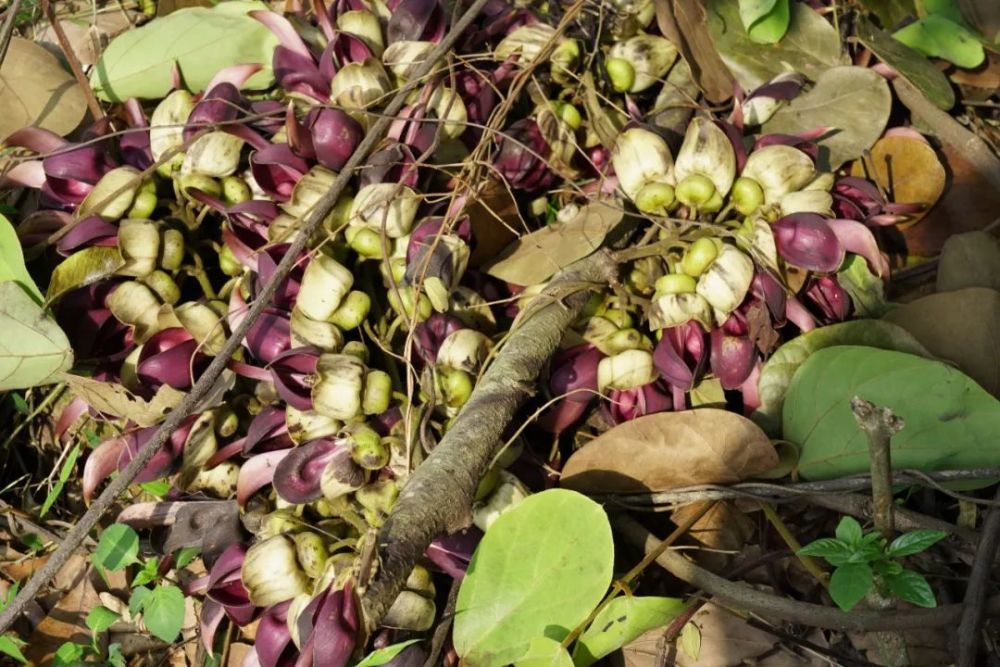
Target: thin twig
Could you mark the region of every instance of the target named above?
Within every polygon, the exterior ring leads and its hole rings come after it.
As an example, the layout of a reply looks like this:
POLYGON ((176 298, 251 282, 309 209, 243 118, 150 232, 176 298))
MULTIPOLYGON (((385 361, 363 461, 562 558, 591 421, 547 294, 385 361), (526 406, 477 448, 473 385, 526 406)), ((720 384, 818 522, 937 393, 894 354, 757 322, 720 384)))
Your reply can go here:
POLYGON ((99 120, 105 117, 104 111, 95 96, 92 90, 80 63, 69 41, 49 0, 42 0, 41 4, 43 12, 51 25, 75 79, 80 87, 94 120, 99 120))
POLYGON ((21 0, 13 0, 8 8, 2 27, 0 27, 0 68, 6 56, 13 33, 15 25, 17 13, 19 11, 21 0))
MULTIPOLYGON (((989 578, 1000 544, 1000 508, 992 508, 984 521, 979 544, 963 602, 963 611, 957 634, 958 656, 956 667, 973 667, 976 663, 984 610, 989 586, 989 578)), ((1000 488, 995 497, 1000 501, 1000 488)))
POLYGON ((0 632, 6 631, 27 605, 70 557, 74 550, 188 415, 194 412, 201 400, 209 393, 248 331, 269 305, 279 285, 291 270, 316 230, 331 210, 355 173, 388 129, 396 113, 403 107, 410 92, 417 87, 419 81, 447 52, 473 21, 488 0, 475 0, 442 40, 418 67, 414 80, 400 88, 386 108, 385 113, 372 127, 327 191, 304 218, 296 236, 245 317, 234 329, 231 335, 184 399, 167 417, 148 442, 110 484, 68 533, 59 547, 25 585, 13 601, 0 615, 0 632))
POLYGON ((893 503, 891 453, 890 445, 892 437, 904 427, 904 421, 892 413, 889 408, 878 406, 857 396, 851 400, 851 409, 858 426, 866 435, 868 441, 871 470, 872 495, 874 504, 874 526, 887 540, 891 540, 893 535, 893 503))
MULTIPOLYGON (((835 608, 798 601, 763 592, 744 584, 727 580, 698 566, 673 550, 668 549, 657 558, 656 562, 676 577, 737 608, 742 608, 769 619, 790 621, 801 625, 845 631, 909 630, 953 626, 958 622, 962 612, 962 605, 955 604, 929 609, 894 610, 890 613, 856 609, 848 613, 835 608)), ((647 550, 658 548, 660 541, 634 519, 624 514, 613 518, 613 527, 629 542, 647 550)), ((990 616, 1000 615, 1000 595, 987 599, 985 608, 990 616)))

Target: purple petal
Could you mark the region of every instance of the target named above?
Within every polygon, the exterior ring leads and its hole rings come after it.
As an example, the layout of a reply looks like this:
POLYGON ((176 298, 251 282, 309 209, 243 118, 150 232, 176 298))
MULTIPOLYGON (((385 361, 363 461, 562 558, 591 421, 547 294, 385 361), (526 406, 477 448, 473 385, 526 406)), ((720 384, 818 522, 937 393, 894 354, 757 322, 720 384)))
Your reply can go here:
POLYGON ((425 552, 425 557, 454 579, 459 580, 463 578, 473 554, 483 536, 483 532, 474 526, 465 530, 433 540, 425 552))
POLYGON ((56 248, 59 254, 67 257, 78 249, 89 246, 110 246, 117 245, 118 227, 95 215, 79 221, 64 235, 56 242, 56 248))
POLYGON ((820 310, 829 322, 839 322, 845 320, 849 314, 852 305, 849 295, 839 284, 835 277, 829 276, 821 276, 814 279, 804 293, 820 310))
POLYGON ((237 502, 242 508, 252 495, 257 491, 272 482, 276 465, 289 453, 288 449, 267 452, 250 457, 242 464, 237 482, 237 502))
POLYGON ((359 628, 359 621, 355 606, 351 582, 347 581, 343 590, 332 592, 328 591, 315 616, 314 627, 307 644, 311 645, 314 658, 313 667, 343 667, 348 664, 357 642, 357 635, 359 628))
POLYGON ((346 164, 364 136, 364 131, 360 124, 342 110, 330 108, 314 108, 307 117, 306 124, 310 132, 317 159, 324 167, 339 172, 346 164))
POLYGON ((411 187, 416 187, 419 173, 415 166, 415 158, 407 144, 395 143, 388 147, 374 153, 368 160, 365 169, 360 172, 359 183, 360 187, 376 183, 392 182, 411 187))
POLYGON ((739 388, 749 376, 757 359, 757 350, 752 340, 747 335, 730 335, 722 328, 717 328, 711 332, 711 366, 713 373, 720 381, 724 389, 730 390, 739 388))
POLYGON ((26 127, 12 133, 2 142, 8 146, 14 146, 24 148, 39 154, 48 154, 70 146, 70 142, 51 131, 35 127, 26 127))
POLYGON ((836 271, 843 261, 845 250, 837 235, 824 217, 813 213, 796 213, 779 219, 772 225, 778 253, 790 263, 803 269, 825 273, 836 271))
POLYGON ((567 400, 587 404, 594 398, 598 391, 597 372, 599 363, 604 356, 595 346, 585 343, 560 352, 554 357, 549 382, 551 393, 555 396, 564 396, 567 400))
POLYGON ((784 323, 787 297, 785 290, 781 283, 766 270, 758 268, 755 272, 754 278, 751 284, 751 292, 756 298, 765 303, 772 317, 778 325, 784 323))
POLYGON ((214 92, 215 87, 225 83, 233 86, 237 89, 241 89, 244 84, 255 74, 263 68, 262 64, 254 63, 252 64, 238 64, 229 66, 218 71, 209 82, 205 88, 206 92, 214 92))
POLYGON ((362 62, 367 59, 378 57, 363 39, 348 32, 338 32, 328 47, 331 51, 334 61, 342 67, 347 64, 357 62, 362 62))
POLYGON ((243 97, 236 86, 231 83, 225 82, 217 85, 209 90, 201 100, 197 103, 189 116, 184 129, 184 140, 191 140, 201 128, 216 125, 227 124, 240 116, 242 112, 243 97))
POLYGON ((280 47, 312 60, 312 55, 305 43, 295 29, 292 23, 276 12, 266 11, 250 11, 249 15, 262 23, 279 39, 280 47))
POLYGON ((654 364, 669 384, 688 392, 694 385, 703 368, 709 350, 705 342, 705 333, 700 324, 692 321, 683 325, 664 329, 653 355, 654 364))
POLYGON ((292 441, 287 436, 287 427, 285 417, 285 411, 280 407, 269 405, 261 410, 250 423, 243 449, 244 454, 260 451, 267 451, 277 449, 285 449, 292 446, 292 441))
POLYGON ((291 503, 302 504, 319 499, 322 495, 320 484, 323 471, 336 452, 343 448, 342 442, 326 439, 319 439, 295 447, 276 467, 273 485, 279 497, 291 503))
POLYGON ((869 228, 862 223, 852 220, 835 219, 828 222, 829 226, 844 249, 865 258, 876 275, 881 277, 887 274, 889 270, 888 262, 879 249, 874 236, 869 228))
POLYGON ((224 607, 218 603, 211 599, 206 599, 202 606, 199 622, 200 634, 203 646, 209 654, 213 653, 215 636, 219 626, 226 615, 224 607))
POLYGON ((294 656, 297 652, 291 638, 287 623, 287 616, 291 601, 289 600, 267 608, 261 617, 255 637, 255 646, 261 667, 276 667, 293 664, 294 656))
POLYGON ((118 462, 126 445, 125 436, 103 441, 88 457, 85 463, 81 482, 83 499, 88 505, 97 487, 113 472, 118 469, 118 462))
POLYGON ((442 38, 446 27, 444 10, 438 0, 401 0, 393 10, 386 29, 386 35, 390 44, 400 41, 409 40, 437 42, 442 38))
POLYGON ((654 382, 643 386, 626 390, 612 390, 609 395, 610 413, 613 421, 618 424, 647 415, 672 409, 673 403, 670 389, 659 382, 654 382))
POLYGON ((288 144, 272 144, 251 154, 250 159, 251 170, 255 180, 262 189, 277 200, 283 202, 288 201, 295 185, 309 169, 309 165, 301 158, 294 154, 288 144))
POLYGON ((129 129, 119 140, 119 150, 125 163, 140 170, 144 170, 150 167, 154 162, 151 152, 147 120, 140 104, 135 98, 129 98, 124 104, 124 109, 128 119, 129 129))
POLYGON ((290 321, 287 312, 274 308, 268 308, 251 326, 246 337, 246 345, 255 358, 266 364, 270 364, 282 354, 291 348, 291 342, 290 321))
POLYGON ((42 162, 42 160, 32 160, 18 163, 0 177, 0 188, 24 187, 36 189, 42 188, 46 181, 46 176, 42 162))
POLYGON ((197 353, 199 345, 184 328, 166 328, 155 334, 144 344, 136 366, 136 373, 139 380, 154 390, 164 384, 179 390, 186 390, 193 385, 193 377, 201 372, 210 360, 204 355, 197 353))
POLYGON ((313 348, 294 348, 282 354, 269 366, 277 393, 286 403, 299 410, 308 410, 312 409, 311 389, 312 381, 311 377, 315 372, 319 352, 313 348))
POLYGON ((435 313, 414 329, 414 341, 416 350, 421 359, 430 364, 435 363, 438 350, 445 339, 452 333, 464 327, 463 323, 457 318, 451 315, 435 313))

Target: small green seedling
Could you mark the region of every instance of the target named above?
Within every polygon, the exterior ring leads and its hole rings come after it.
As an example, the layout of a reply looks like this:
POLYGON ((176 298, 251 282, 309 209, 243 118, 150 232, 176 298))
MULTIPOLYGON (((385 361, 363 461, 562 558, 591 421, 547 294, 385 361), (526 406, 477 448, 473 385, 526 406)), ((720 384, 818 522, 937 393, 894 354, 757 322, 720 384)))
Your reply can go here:
POLYGON ((823 558, 835 568, 830 580, 829 593, 834 602, 844 611, 849 611, 875 587, 882 595, 890 595, 920 607, 931 608, 937 605, 934 594, 927 580, 919 573, 904 568, 896 559, 922 552, 948 535, 944 531, 922 529, 900 535, 889 544, 878 532, 863 533, 861 525, 852 517, 843 517, 836 530, 836 537, 817 540, 799 550, 797 555, 823 558))

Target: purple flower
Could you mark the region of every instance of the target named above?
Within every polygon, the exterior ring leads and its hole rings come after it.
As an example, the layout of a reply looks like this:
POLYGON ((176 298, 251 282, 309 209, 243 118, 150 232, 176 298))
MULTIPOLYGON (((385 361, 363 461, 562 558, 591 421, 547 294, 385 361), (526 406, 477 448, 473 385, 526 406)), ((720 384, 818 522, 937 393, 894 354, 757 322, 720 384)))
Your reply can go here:
POLYGON ((446 29, 446 17, 444 9, 439 0, 390 0, 387 4, 392 13, 388 22, 386 34, 390 44, 400 41, 418 41, 439 42, 444 36, 446 29))
POLYGON ((711 343, 710 361, 713 374, 719 379, 724 389, 738 389, 750 375, 758 358, 757 348, 749 337, 747 325, 743 314, 739 311, 734 311, 723 325, 713 330, 710 335, 711 343))
POLYGON ((550 148, 536 121, 530 118, 525 118, 514 123, 503 135, 494 162, 494 166, 501 176, 505 178, 512 188, 527 191, 537 191, 551 185, 555 181, 555 176, 548 167, 547 162, 550 152, 550 148))
POLYGON ((274 473, 273 486, 279 497, 288 502, 299 504, 309 503, 322 497, 321 480, 324 469, 337 452, 343 449, 343 442, 327 439, 318 439, 293 448, 285 458, 277 465, 274 473))
POLYGON ((199 344, 184 328, 175 327, 161 330, 149 338, 142 347, 136 367, 136 375, 143 384, 143 388, 150 398, 164 383, 179 391, 189 389, 193 383, 193 378, 201 373, 211 360, 208 356, 198 352, 199 344))
POLYGON ((557 352, 550 363, 549 391, 556 400, 542 415, 538 424, 546 430, 555 433, 560 433, 580 419, 587 410, 592 401, 598 394, 597 372, 600 361, 605 355, 588 342, 557 352))
POLYGON ((653 358, 654 364, 669 384, 687 392, 693 387, 700 376, 708 356, 708 347, 705 340, 706 335, 700 324, 694 321, 690 321, 682 325, 663 329, 661 338, 654 351, 653 358))
POLYGON ((670 389, 663 382, 657 381, 638 387, 625 390, 611 390, 608 395, 610 416, 616 425, 646 415, 671 410, 673 406, 673 401, 670 389))
POLYGON ((805 291, 806 296, 820 311, 828 322, 837 322, 844 321, 849 315, 851 308, 851 300, 849 295, 839 284, 836 278, 831 276, 820 276, 812 279, 805 291))

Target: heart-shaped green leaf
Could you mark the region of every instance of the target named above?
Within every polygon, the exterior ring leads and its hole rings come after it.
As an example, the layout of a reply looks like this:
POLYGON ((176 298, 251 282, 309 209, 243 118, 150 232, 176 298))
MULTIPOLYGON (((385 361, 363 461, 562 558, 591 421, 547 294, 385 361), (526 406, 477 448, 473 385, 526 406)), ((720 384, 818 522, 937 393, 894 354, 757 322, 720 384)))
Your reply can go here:
POLYGON ((984 62, 985 54, 981 41, 965 27, 941 15, 931 14, 896 31, 892 36, 898 41, 929 57, 939 57, 965 68, 975 68, 984 62))
POLYGON ((779 41, 788 29, 790 17, 789 0, 740 0, 739 6, 741 19, 749 37, 754 42, 764 44, 773 44, 779 41))
POLYGON ((609 655, 648 630, 665 625, 682 612, 685 608, 684 602, 678 598, 622 596, 614 599, 597 615, 580 637, 574 650, 573 663, 578 667, 587 667, 603 657, 609 655))
POLYGON ((540 637, 561 641, 590 614, 607 590, 611 580, 614 552, 610 525, 601 506, 581 494, 563 489, 551 489, 529 497, 494 521, 474 554, 457 598, 454 625, 454 644, 458 653, 468 664, 483 667, 508 665, 524 655, 535 638, 540 637))
POLYGON ((951 108, 955 101, 954 92, 946 76, 919 52, 892 38, 890 34, 876 27, 871 21, 862 17, 858 22, 857 34, 860 41, 874 53, 919 89, 937 106, 946 110, 951 108))
POLYGON ((891 440, 892 462, 895 468, 912 468, 926 471, 988 467, 994 465, 1000 455, 1000 445, 995 436, 1000 430, 1000 402, 966 375, 943 363, 904 353, 861 346, 839 346, 817 351, 796 372, 787 393, 783 411, 784 437, 802 446, 798 471, 804 479, 832 479, 869 471, 867 436, 857 427, 850 405, 851 399, 856 396, 889 409, 906 424, 891 440))
POLYGON ((18 283, 12 281, 0 282, 0 329, 4 333, 0 340, 0 391, 32 387, 53 381, 56 374, 69 368, 73 361, 73 353, 66 335, 18 283))

